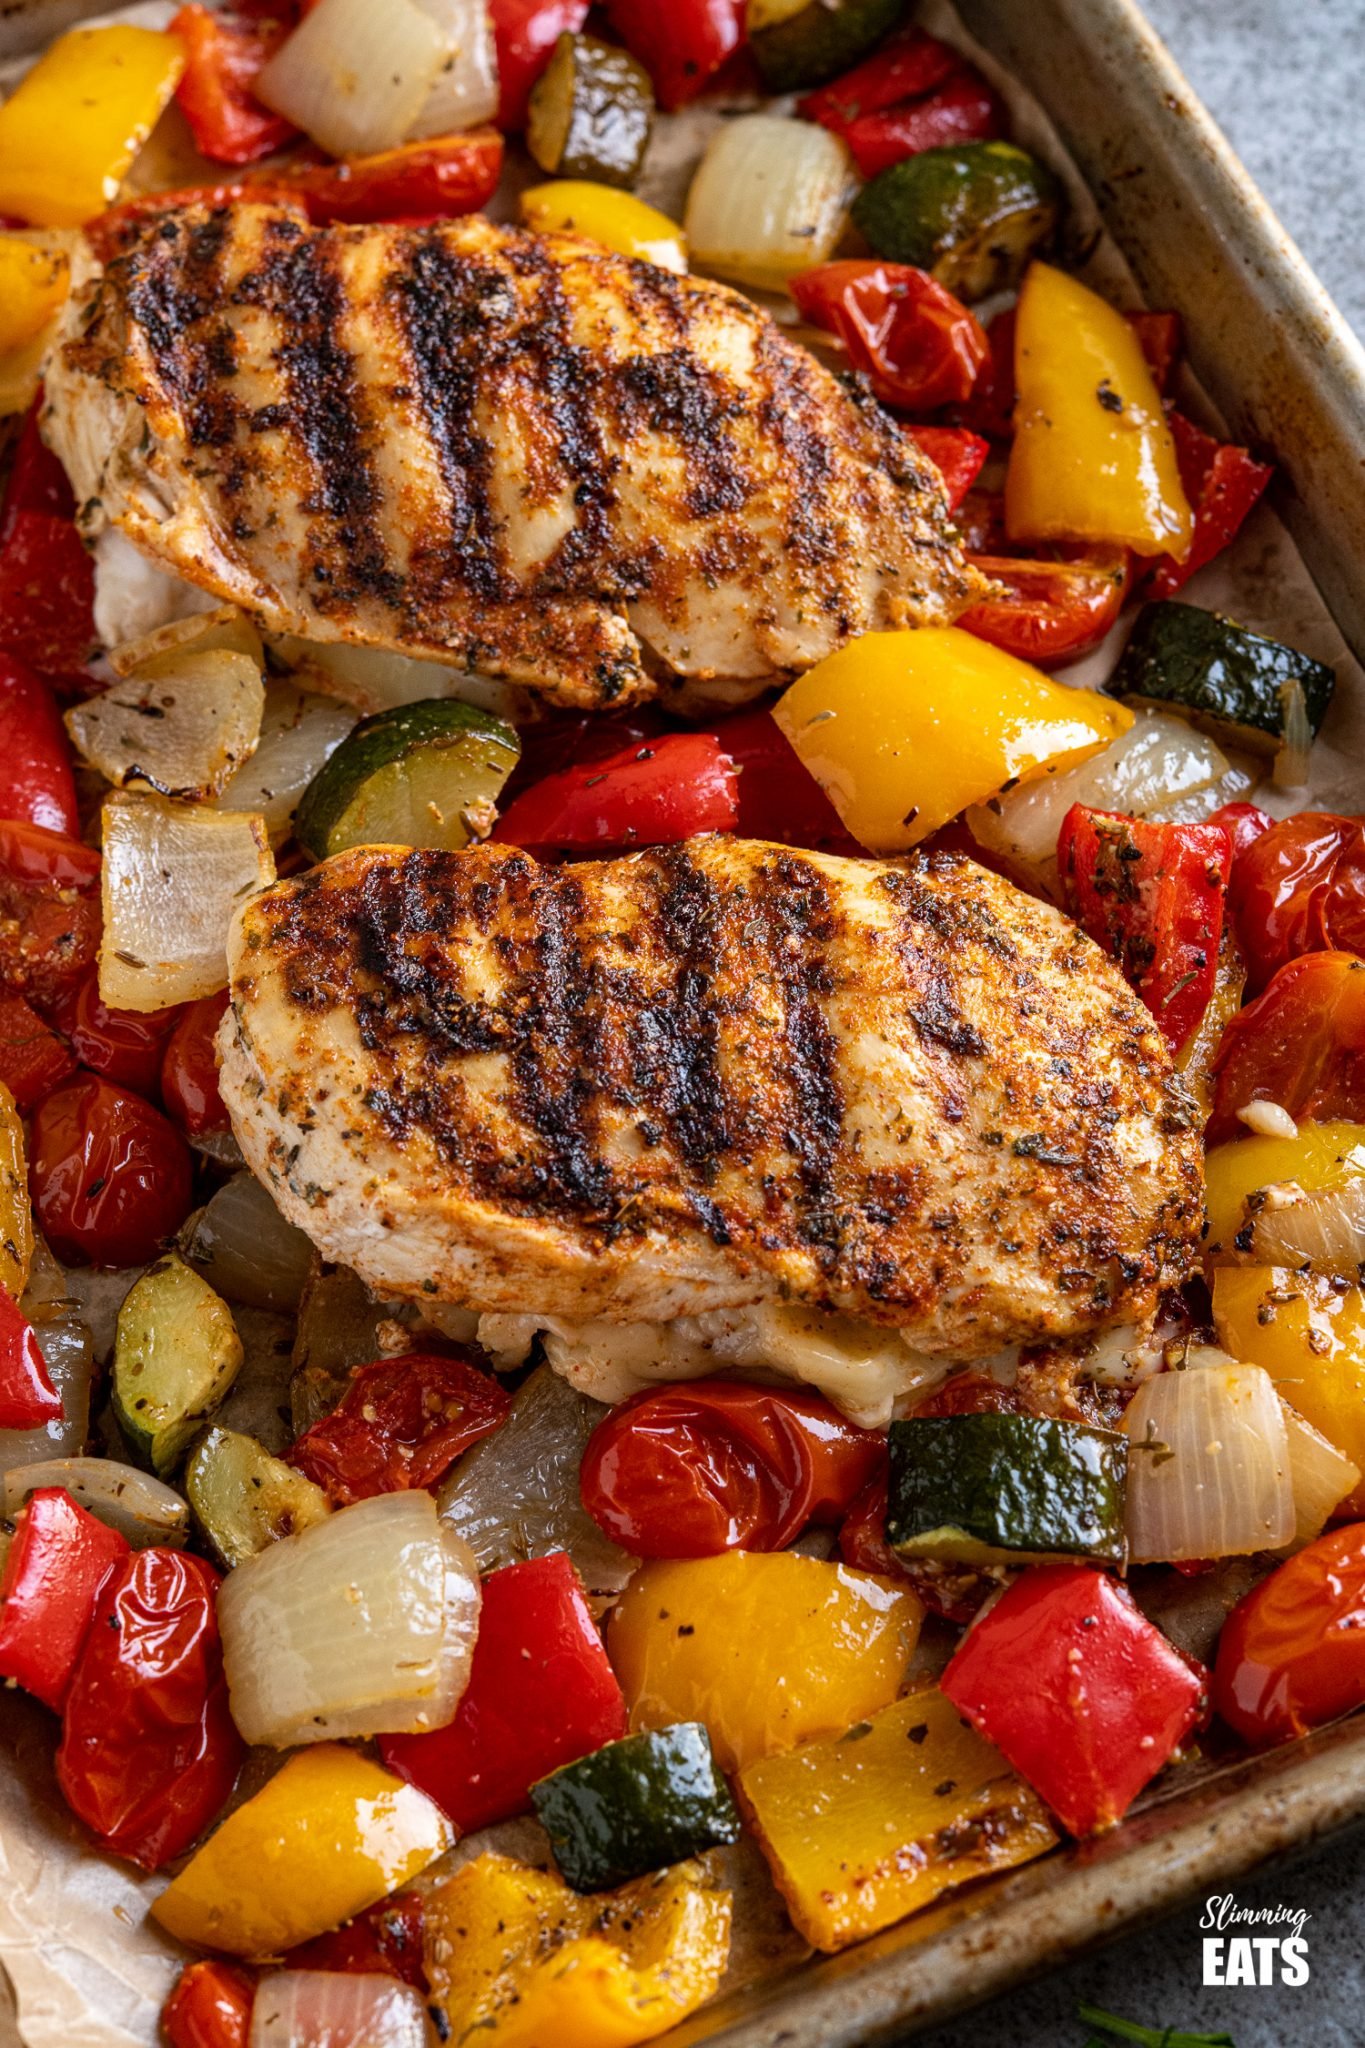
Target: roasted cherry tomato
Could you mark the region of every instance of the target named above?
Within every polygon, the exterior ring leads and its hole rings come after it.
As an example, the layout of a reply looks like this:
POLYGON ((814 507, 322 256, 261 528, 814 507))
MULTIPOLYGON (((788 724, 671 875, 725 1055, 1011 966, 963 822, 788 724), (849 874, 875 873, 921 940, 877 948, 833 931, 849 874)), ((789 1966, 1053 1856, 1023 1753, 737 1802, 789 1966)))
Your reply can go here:
POLYGON ((883 1435, 856 1427, 820 1397, 721 1379, 708 1379, 639 1393, 617 1407, 590 1437, 580 1471, 584 1507, 611 1538, 639 1556, 681 1558, 715 1555, 730 1549, 773 1550, 784 1548, 810 1521, 838 1521, 886 1455, 883 1435))
POLYGON ((947 1560, 929 1559, 908 1561, 900 1559, 888 1544, 885 1527, 888 1504, 888 1476, 884 1468, 855 1499, 839 1531, 839 1553, 843 1561, 856 1569, 907 1582, 930 1612, 961 1626, 972 1620, 987 1598, 998 1589, 1003 1574, 994 1568, 979 1569, 947 1560))
POLYGON ((147 1014, 109 1007, 99 998, 98 973, 92 970, 79 984, 63 994, 52 1010, 53 1020, 83 1066, 122 1087, 154 1100, 157 1094, 166 1042, 182 1015, 180 1006, 147 1014))
POLYGON ((47 447, 41 436, 40 421, 43 400, 41 390, 28 411, 17 441, 0 512, 0 545, 5 542, 20 511, 36 512, 73 522, 76 511, 74 496, 62 464, 47 447))
POLYGON ((1222 806, 1212 816, 1208 822, 1221 826, 1227 831, 1233 852, 1234 866, 1230 892, 1234 906, 1237 893, 1237 862, 1242 854, 1273 826, 1274 821, 1268 813, 1250 802, 1234 802, 1222 806))
POLYGON ((97 955, 101 929, 99 894, 100 855, 81 842, 20 821, 0 821, 0 987, 48 1004, 89 969, 97 955))
POLYGON ((734 767, 711 735, 695 733, 669 733, 658 739, 634 743, 611 756, 588 761, 547 776, 511 801, 493 830, 493 839, 525 847, 599 852, 672 843, 703 832, 733 830, 738 816, 738 788, 734 767))
POLYGON ((960 508, 989 455, 989 443, 982 437, 965 428, 930 425, 907 424, 902 431, 934 462, 942 478, 945 498, 950 512, 955 512, 960 508))
POLYGON ((974 567, 1001 587, 1000 593, 974 603, 956 622, 965 630, 1019 658, 1043 666, 1072 660, 1102 639, 1120 614, 1128 586, 1131 557, 1125 548, 1089 546, 1074 560, 1011 558, 974 554, 974 567))
POLYGON ((70 1806, 106 1848, 150 1870, 186 1850, 226 1802, 245 1751, 229 1711, 216 1614, 217 1574, 205 1562, 186 1553, 154 1547, 135 1552, 105 1584, 67 1696, 57 1767, 58 1782, 70 1806))
MULTIPOLYGON (((289 1951, 283 1959, 286 1969, 389 1975, 424 1992, 428 1988, 424 1962, 424 1900, 417 1892, 396 1893, 338 1929, 322 1935, 289 1951)), ((403 1738, 388 1738, 395 1743, 403 1738)))
POLYGON ((248 2048, 256 1985, 243 1969, 215 1960, 202 1960, 189 1965, 180 1976, 162 2012, 161 2027, 169 2048, 248 2048))
POLYGON ((1298 1121, 1365 1120, 1365 960, 1343 952, 1319 952, 1288 962, 1257 999, 1235 1014, 1226 1026, 1213 1066, 1214 1098, 1205 1141, 1212 1145, 1244 1134, 1238 1112, 1256 1099, 1277 1103, 1298 1121))
POLYGON ((191 1157, 182 1135, 168 1119, 138 1096, 94 1076, 76 1078, 42 1100, 32 1122, 30 1186, 37 1221, 58 1258, 113 1267, 138 1265, 149 1261, 186 1218, 191 1200, 191 1157))
POLYGON ((24 998, 0 993, 0 1080, 11 1092, 21 1113, 27 1115, 41 1100, 73 1072, 77 1063, 69 1047, 57 1036, 24 998))
POLYGON ((23 820, 53 832, 75 836, 80 828, 70 746, 55 700, 46 684, 23 662, 10 655, 0 654, 0 817, 23 820))
POLYGON ((1219 1715, 1243 1740, 1258 1747, 1289 1740, 1365 1702, 1365 1524, 1353 1523, 1319 1536, 1252 1589, 1230 1613, 1220 1636, 1215 1669, 1214 1704, 1219 1715))
POLYGON ((161 1072, 161 1090, 164 1107, 191 1140, 230 1129, 230 1120, 219 1090, 215 1036, 229 1003, 226 992, 191 1003, 180 1016, 165 1048, 161 1072))
POLYGON ((168 28, 183 45, 186 66, 175 94, 201 154, 217 162, 241 166, 276 151, 296 133, 291 123, 267 109, 255 96, 253 88, 262 69, 291 30, 291 22, 243 21, 197 4, 182 5, 168 28))
POLYGON ((1239 850, 1231 888, 1238 937, 1247 960, 1250 987, 1258 991, 1289 960, 1313 951, 1338 950, 1365 954, 1365 819, 1308 811, 1274 823, 1239 850))
POLYGON ((1165 394, 1181 353, 1183 338, 1183 323, 1178 312, 1144 311, 1127 313, 1128 322, 1137 335, 1144 356, 1159 391, 1165 394))
POLYGON ((660 105, 669 111, 696 97, 745 40, 746 0, 669 0, 662 6, 655 0, 606 0, 607 17, 617 36, 650 73, 660 105))
POLYGON ((356 1367, 339 1406, 302 1435, 288 1452, 289 1461, 327 1492, 335 1504, 344 1505, 385 1492, 434 1486, 461 1452, 499 1426, 507 1414, 512 1397, 494 1378, 463 1357, 415 1353, 356 1367))
POLYGON ((0 553, 0 646, 45 675, 61 675, 81 668, 94 647, 94 566, 72 521, 46 512, 24 509, 12 514, 0 553))
POLYGON ((967 400, 990 351, 985 332, 970 311, 925 272, 908 265, 853 259, 834 262, 792 278, 789 288, 802 314, 811 322, 838 335, 853 367, 867 375, 877 396, 888 405, 918 411, 967 400))

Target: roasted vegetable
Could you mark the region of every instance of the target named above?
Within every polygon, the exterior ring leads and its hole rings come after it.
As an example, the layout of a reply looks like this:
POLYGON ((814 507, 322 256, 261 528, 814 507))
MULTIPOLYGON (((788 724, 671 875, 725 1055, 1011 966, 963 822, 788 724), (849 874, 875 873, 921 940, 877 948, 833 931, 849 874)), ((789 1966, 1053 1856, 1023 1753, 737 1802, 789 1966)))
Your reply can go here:
POLYGON ((632 187, 643 164, 653 118, 653 91, 647 70, 625 51, 587 34, 561 33, 549 63, 533 89, 529 103, 526 138, 529 153, 544 171, 559 178, 591 180, 606 186, 632 187))
POLYGON ((771 93, 785 93, 820 84, 860 61, 898 23, 905 10, 905 0, 747 0, 746 25, 749 45, 771 93))
POLYGON ((738 1797, 798 1928, 818 1949, 836 1951, 926 1905, 947 1889, 994 1870, 1016 1867, 1051 1848, 1058 1839, 1040 1802, 995 1749, 973 1732, 941 1692, 917 1691, 832 1737, 747 1765, 738 1778, 738 1797))
POLYGON ((203 1278, 173 1253, 156 1262, 131 1288, 119 1313, 113 1371, 113 1404, 118 1425, 134 1459, 163 1478, 172 1472, 200 1426, 225 1398, 242 1364, 242 1344, 228 1307, 203 1278))
POLYGON ((168 651, 148 658, 119 683, 70 709, 65 720, 71 739, 83 758, 116 787, 145 787, 167 796, 198 798, 219 794, 257 748, 265 700, 260 665, 249 656, 221 647, 202 652, 168 651))
POLYGON ((862 189, 853 206, 853 220, 878 255, 928 271, 941 285, 969 302, 1016 284, 1030 259, 1054 234, 1061 206, 1061 189, 1053 173, 1030 153, 1006 141, 985 141, 927 149, 883 171, 862 189))
POLYGON ((305 793, 296 813, 295 836, 317 860, 361 844, 393 844, 423 848, 457 849, 486 834, 494 819, 494 803, 520 755, 516 730, 494 716, 458 699, 432 699, 395 708, 361 721, 328 760, 305 793))
POLYGON ((127 24, 74 29, 53 42, 0 107, 0 210, 41 225, 78 227, 109 205, 137 153, 175 91, 184 68, 183 48, 174 37, 127 24))
POLYGON ((1172 600, 1143 605, 1123 654, 1106 687, 1110 693, 1128 701, 1175 709, 1225 742, 1271 754, 1284 740, 1289 691, 1298 684, 1312 735, 1317 734, 1329 708, 1336 682, 1334 669, 1294 649, 1242 627, 1220 614, 1172 600))
POLYGON ((695 263, 721 276, 760 289, 779 291, 795 276, 825 264, 844 229, 855 174, 846 144, 824 129, 760 112, 728 120, 713 132, 689 190, 684 226, 695 263))
MULTIPOLYGON (((1220 1267, 1213 1275, 1213 1313, 1220 1344, 1236 1358, 1262 1366, 1300 1415, 1359 1468, 1365 1471, 1365 1291, 1359 1286, 1279 1267, 1220 1267)), ((1365 1513, 1365 1488, 1358 1485, 1346 1501, 1346 1512, 1365 1513)))
POLYGON ((942 1558, 965 1563, 1020 1563, 1064 1556, 1121 1564, 1124 1556, 1124 1510, 1127 1446, 1122 1436, 1087 1425, 1027 1415, 984 1412, 893 1421, 890 1431, 890 1481, 886 1536, 900 1558, 942 1558))
POLYGON ((548 1835, 561 1873, 575 1892, 594 1892, 613 1888, 738 1838, 740 1825, 726 1782, 716 1764, 705 1725, 691 1722, 629 1735, 553 1772, 531 1787, 532 1804, 548 1835))
POLYGON ((331 1508, 321 1489, 242 1432, 214 1426, 193 1450, 185 1472, 185 1492, 198 1528, 223 1567, 229 1570, 274 1542, 324 1518, 331 1508))
POLYGON ((17 1303, 27 1286, 34 1245, 23 1124, 10 1089, 0 1082, 0 1284, 17 1303))
POLYGON ((688 267, 685 239, 679 225, 635 196, 602 183, 584 179, 564 179, 531 188, 521 195, 521 213, 525 224, 537 232, 574 234, 597 242, 623 256, 647 262, 682 275, 688 267))
MULTIPOLYGON (((1278 1233, 1277 1218, 1293 1215, 1284 1198, 1291 1186, 1309 1196, 1347 1194, 1365 1179, 1365 1124, 1342 1120, 1306 1122, 1291 1136, 1244 1135, 1229 1143, 1215 1145, 1207 1152, 1205 1257, 1210 1263, 1297 1264, 1270 1256, 1269 1243, 1278 1233)), ((1356 1259, 1343 1267, 1343 1277, 1355 1278, 1356 1259)), ((1238 1357, 1250 1356, 1229 1346, 1238 1357)))

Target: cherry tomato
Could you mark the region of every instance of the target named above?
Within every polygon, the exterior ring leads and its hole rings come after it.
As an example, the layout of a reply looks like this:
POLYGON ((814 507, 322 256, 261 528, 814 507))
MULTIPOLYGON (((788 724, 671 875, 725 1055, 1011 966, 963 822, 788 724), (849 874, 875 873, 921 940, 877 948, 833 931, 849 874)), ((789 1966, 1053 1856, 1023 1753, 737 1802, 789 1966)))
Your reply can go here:
POLYGON ((247 2048, 255 1993, 254 1981, 242 1970, 219 1960, 193 1962, 180 1976, 162 2012, 161 2027, 170 2048, 247 2048))
POLYGON ((1310 811, 1273 823, 1239 851, 1231 886, 1238 934, 1247 962, 1252 991, 1262 989, 1285 962, 1311 951, 1339 950, 1365 954, 1365 819, 1310 811))
POLYGON ((669 0, 662 6, 655 0, 606 0, 607 17, 615 34, 650 73, 659 103, 668 112, 696 97, 745 39, 746 0, 669 0))
POLYGON ((1328 1532, 1306 1546, 1248 1593, 1230 1613, 1219 1639, 1214 1681, 1214 1705, 1221 1718, 1248 1743, 1259 1747, 1288 1740, 1365 1702, 1365 1523, 1355 1523, 1328 1532))
POLYGON ((494 828, 493 839, 524 847, 607 852, 614 848, 671 844, 701 832, 733 830, 738 814, 738 788, 734 767, 710 734, 677 732, 627 747, 609 757, 586 761, 548 776, 512 800, 494 828))
POLYGON ((288 1453, 289 1461, 325 1490, 336 1505, 345 1505, 380 1493, 433 1486, 461 1452, 499 1426, 507 1414, 512 1397, 497 1381, 464 1357, 414 1353, 357 1367, 340 1405, 303 1434, 288 1453))
POLYGON ((986 333, 968 309, 925 272, 908 265, 853 259, 833 262, 792 278, 789 288, 805 318, 840 337, 855 369, 867 374, 877 397, 886 404, 916 411, 967 400, 990 353, 986 333))
POLYGON ((27 821, 53 832, 74 836, 80 831, 70 745, 51 689, 26 664, 0 652, 0 816, 27 821))
POLYGON ((54 1088, 74 1071, 77 1063, 68 1046, 48 1026, 39 1014, 20 996, 0 993, 0 1079, 13 1095, 20 1112, 26 1115, 54 1088))
POLYGON ((81 842, 22 821, 0 821, 0 982, 9 992, 31 997, 40 1004, 51 1002, 94 964, 100 942, 101 918, 98 888, 101 856, 81 842))
POLYGON ((1002 588, 1002 593, 976 602, 956 622, 972 634, 1019 658, 1044 666, 1071 660, 1103 638, 1119 615, 1128 588, 1130 556, 1124 547, 1105 549, 1088 543, 1083 559, 1066 561, 973 555, 974 566, 1002 588))
POLYGON ((184 1220, 191 1204, 191 1158, 183 1137, 170 1121, 138 1096, 94 1076, 77 1077, 44 1099, 32 1122, 30 1186, 36 1217, 45 1236, 58 1258, 114 1267, 137 1265, 149 1261, 184 1220))
POLYGON ((903 431, 934 463, 940 474, 949 511, 954 513, 960 508, 989 455, 989 442, 965 428, 914 424, 905 426, 903 431))
POLYGON ((1208 821, 1223 827, 1228 833, 1234 858, 1233 891, 1235 895, 1237 873, 1236 862, 1243 853, 1271 828, 1274 822, 1270 815, 1250 802, 1236 802, 1222 805, 1208 821))
POLYGON ((158 1867, 187 1848, 225 1804, 246 1751, 229 1712, 216 1613, 217 1574, 203 1561, 182 1552, 154 1547, 135 1552, 105 1584, 67 1696, 56 1774, 70 1807, 107 1848, 150 1870, 158 1867))
POLYGON ((180 1016, 165 1049, 161 1073, 161 1090, 164 1107, 191 1140, 230 1129, 230 1120, 219 1090, 216 1033, 229 1004, 226 992, 191 1003, 180 1016))
POLYGON ((580 1481, 584 1507, 607 1535, 639 1556, 680 1558, 714 1555, 730 1549, 775 1550, 784 1547, 811 1521, 838 1521, 886 1454, 883 1435, 856 1427, 820 1397, 717 1378, 641 1392, 620 1405, 595 1431, 584 1452, 580 1481))
POLYGON ((111 1082, 152 1099, 156 1098, 166 1041, 181 1016, 180 1006, 147 1014, 109 1007, 99 998, 98 973, 92 970, 80 983, 64 993, 53 1007, 53 1020, 83 1066, 111 1082))
MULTIPOLYGON (((424 1901, 419 1893, 406 1892, 393 1895, 336 1930, 323 1934, 289 1951, 282 1961, 287 1969, 390 1975, 425 1993, 427 1980, 424 1964, 424 1901)), ((395 1743, 404 1738, 388 1738, 395 1743)))
POLYGON ((990 1568, 982 1569, 939 1559, 901 1560, 890 1547, 885 1528, 888 1505, 888 1476, 884 1467, 857 1496, 840 1528, 839 1553, 845 1563, 859 1570, 907 1582, 930 1611, 958 1625, 966 1625, 1001 1583, 1001 1573, 990 1568))
POLYGON ((1225 1028, 1213 1065, 1214 1101, 1205 1136, 1209 1145, 1244 1134, 1237 1112, 1256 1099, 1277 1103, 1298 1121, 1365 1120, 1365 961, 1344 952, 1319 952, 1288 962, 1257 999, 1233 1016, 1225 1028))

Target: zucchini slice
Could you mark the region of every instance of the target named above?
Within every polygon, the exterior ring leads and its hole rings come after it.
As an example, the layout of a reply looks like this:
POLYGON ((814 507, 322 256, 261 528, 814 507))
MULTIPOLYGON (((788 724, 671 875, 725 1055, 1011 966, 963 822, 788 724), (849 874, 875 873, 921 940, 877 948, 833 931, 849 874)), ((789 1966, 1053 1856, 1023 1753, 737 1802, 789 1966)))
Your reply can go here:
POLYGON ((243 1360, 243 1347, 229 1307, 207 1282, 176 1254, 168 1254, 149 1267, 127 1294, 117 1317, 112 1383, 113 1410, 133 1460, 163 1479, 169 1474, 204 1421, 217 1409, 235 1380, 243 1360))
POLYGON ((1220 614, 1173 600, 1146 603, 1140 610, 1130 638, 1106 688, 1124 701, 1177 711, 1218 739, 1270 755, 1284 739, 1289 698, 1295 684, 1301 687, 1310 730, 1315 738, 1329 709, 1336 682, 1335 670, 1303 653, 1247 629, 1220 614))
POLYGON ((879 256, 929 271, 943 287, 972 302, 1017 284, 1029 260, 1053 237, 1060 215, 1063 191, 1051 170, 1025 150, 1005 141, 985 141, 931 148, 883 170, 860 191, 852 210, 853 221, 879 256))
POLYGON ((323 1489, 270 1453, 252 1436, 216 1425, 202 1436, 187 1462, 184 1487, 195 1522, 220 1565, 229 1570, 284 1537, 323 1519, 331 1510, 323 1489))
POLYGON ((604 1891, 738 1838, 741 1824, 725 1779, 715 1763, 707 1730, 701 1723, 682 1723, 628 1736, 550 1774, 531 1787, 532 1804, 548 1835, 560 1870, 569 1886, 577 1892, 604 1891))
POLYGON ((549 63, 531 91, 525 137, 530 154, 542 169, 556 176, 628 188, 634 184, 642 166, 651 131, 654 108, 652 84, 646 69, 625 51, 588 35, 565 32, 558 37, 549 63))
POLYGON ((984 1413, 896 1421, 890 1427, 890 1471, 887 1537, 901 1558, 936 1558, 971 1564, 1012 1564, 1074 1557, 1109 1563, 1123 1562, 1127 1443, 1121 1434, 1077 1423, 1014 1414, 984 1413))
POLYGON ((492 827, 495 800, 519 758, 520 748, 515 729, 497 716, 460 700, 440 698, 398 706, 362 720, 336 750, 304 793, 295 820, 295 836, 315 859, 324 859, 355 845, 378 844, 457 850, 492 827))
POLYGON ((746 15, 748 41, 770 92, 783 93, 822 83, 857 63, 902 20, 906 0, 748 0, 746 15))

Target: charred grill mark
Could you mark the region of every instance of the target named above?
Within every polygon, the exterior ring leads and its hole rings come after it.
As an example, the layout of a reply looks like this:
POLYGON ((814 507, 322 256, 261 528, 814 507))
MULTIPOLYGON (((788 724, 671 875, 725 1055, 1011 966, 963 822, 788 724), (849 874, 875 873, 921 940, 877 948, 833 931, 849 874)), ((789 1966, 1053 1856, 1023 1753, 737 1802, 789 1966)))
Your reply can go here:
POLYGON ((747 409, 743 396, 701 363, 685 344, 648 356, 637 357, 618 368, 616 379, 623 438, 633 438, 643 428, 674 441, 686 458, 688 481, 686 501, 689 513, 698 520, 741 511, 751 496, 752 483, 739 456, 730 429, 747 409))
POLYGON ((583 889, 576 877, 563 871, 547 876, 533 903, 537 927, 532 943, 534 966, 514 996, 528 1011, 527 1029, 511 1060, 517 1102, 526 1123, 542 1141, 543 1155, 524 1166, 520 1191, 523 1199, 561 1202, 576 1215, 600 1218, 613 1207, 613 1174, 596 1149, 592 1105, 596 1094, 591 1045, 596 1030, 591 1005, 592 979, 580 942, 585 906, 583 889))
POLYGON ((762 329, 756 351, 755 380, 763 395, 759 405, 759 430, 780 449, 782 473, 789 482, 790 517, 785 545, 794 562, 809 571, 835 564, 842 546, 841 523, 830 514, 833 461, 825 409, 811 385, 808 361, 773 329, 762 329))
POLYGON ((719 1069, 719 1022, 713 996, 722 942, 723 903, 713 882, 694 862, 686 846, 676 846, 656 855, 660 943, 668 958, 677 963, 671 999, 653 1001, 632 1017, 628 1035, 630 1063, 655 1120, 670 1129, 679 1154, 704 1186, 711 1181, 732 1140, 729 1105, 719 1069))
POLYGON ((228 237, 229 216, 221 209, 187 226, 170 221, 127 259, 129 316, 143 330, 162 387, 184 408, 187 437, 192 446, 226 446, 235 434, 236 407, 231 393, 219 388, 236 370, 235 341, 226 322, 216 322, 205 335, 196 331, 220 303, 221 265, 228 237))
POLYGON ((285 386, 288 414, 278 423, 298 440, 312 472, 312 490, 300 500, 300 510, 316 516, 308 531, 312 602, 321 613, 349 610, 367 594, 392 604, 399 597, 399 580, 390 564, 380 522, 381 496, 370 455, 370 433, 354 361, 338 337, 347 308, 345 283, 337 268, 335 243, 324 235, 274 236, 259 268, 241 280, 236 295, 241 302, 258 306, 278 320, 284 335, 275 353, 285 386))
POLYGON ((830 990, 828 951, 837 929, 828 884, 815 867, 795 856, 781 855, 766 869, 758 902, 767 940, 766 953, 783 994, 782 1078, 791 1104, 784 1140, 797 1158, 803 1204, 798 1227, 801 1238, 834 1253, 845 1228, 836 1199, 836 1182, 845 1102, 836 1075, 837 1046, 819 998, 830 990))

